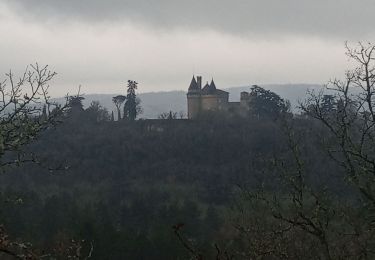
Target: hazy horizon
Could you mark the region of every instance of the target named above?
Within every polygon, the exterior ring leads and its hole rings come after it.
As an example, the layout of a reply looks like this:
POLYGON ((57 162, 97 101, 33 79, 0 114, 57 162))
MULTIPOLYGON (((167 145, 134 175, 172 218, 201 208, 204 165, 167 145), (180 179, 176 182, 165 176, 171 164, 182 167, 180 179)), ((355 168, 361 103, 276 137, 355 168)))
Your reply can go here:
POLYGON ((76 92, 80 84, 84 93, 121 93, 129 79, 139 81, 139 92, 186 90, 193 74, 203 76, 206 81, 214 77, 219 88, 257 84, 323 84, 335 77, 341 77, 350 65, 345 55, 344 41, 352 44, 360 40, 370 41, 375 30, 371 25, 371 15, 375 9, 375 3, 365 0, 366 8, 348 0, 316 1, 312 2, 288 0, 281 3, 275 0, 257 1, 181 1, 162 0, 154 3, 143 0, 138 2, 113 0, 107 1, 83 1, 0 0, 0 31, 4 36, 0 44, 1 55, 0 74, 4 75, 10 69, 19 73, 30 63, 38 62, 42 65, 48 64, 58 75, 52 83, 51 93, 54 97, 76 92))

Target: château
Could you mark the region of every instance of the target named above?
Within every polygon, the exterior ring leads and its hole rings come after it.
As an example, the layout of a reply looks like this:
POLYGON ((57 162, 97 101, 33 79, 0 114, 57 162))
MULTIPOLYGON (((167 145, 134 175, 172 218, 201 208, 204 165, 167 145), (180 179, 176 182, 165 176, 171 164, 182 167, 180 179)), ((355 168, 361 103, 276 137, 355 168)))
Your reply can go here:
POLYGON ((217 88, 213 79, 209 85, 208 81, 204 87, 202 87, 202 77, 198 76, 196 79, 194 75, 188 89, 187 97, 188 113, 188 118, 191 119, 197 118, 202 112, 207 111, 224 111, 228 112, 241 114, 245 113, 248 109, 248 104, 251 98, 250 93, 246 92, 241 92, 240 102, 229 102, 229 93, 223 90, 217 88))

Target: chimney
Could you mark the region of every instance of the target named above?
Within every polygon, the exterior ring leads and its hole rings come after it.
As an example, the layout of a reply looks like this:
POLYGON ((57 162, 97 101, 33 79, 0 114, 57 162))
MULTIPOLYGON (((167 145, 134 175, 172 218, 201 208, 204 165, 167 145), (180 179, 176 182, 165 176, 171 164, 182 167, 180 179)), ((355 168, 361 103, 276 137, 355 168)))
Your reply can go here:
POLYGON ((202 89, 202 76, 197 76, 197 82, 199 89, 202 89))

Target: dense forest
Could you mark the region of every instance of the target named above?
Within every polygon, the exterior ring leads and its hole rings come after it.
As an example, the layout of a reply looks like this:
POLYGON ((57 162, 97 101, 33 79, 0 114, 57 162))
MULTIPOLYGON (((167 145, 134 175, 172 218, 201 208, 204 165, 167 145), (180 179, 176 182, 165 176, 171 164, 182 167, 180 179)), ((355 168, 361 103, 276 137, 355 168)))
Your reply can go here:
MULTIPOLYGON (((252 86, 252 94, 256 97, 249 105, 249 115, 241 116, 227 112, 206 112, 196 120, 176 119, 172 112, 156 120, 135 120, 142 106, 135 94, 136 82, 129 81, 127 96, 114 97, 114 102, 132 100, 118 107, 119 120, 115 121, 108 111, 95 101, 85 110, 80 95, 68 98, 66 107, 56 106, 55 110, 35 108, 41 112, 36 119, 25 116, 31 110, 18 110, 24 113, 15 121, 8 115, 2 122, 3 143, 2 172, 0 179, 0 255, 24 259, 261 259, 374 259, 375 187, 374 129, 375 115, 372 109, 374 77, 369 78, 369 62, 374 47, 361 48, 363 60, 358 70, 347 76, 347 81, 333 81, 330 86, 336 90, 335 94, 308 93, 305 101, 300 104, 301 114, 291 114, 288 102, 276 94, 257 86, 252 86), (364 91, 356 96, 348 89, 353 86, 362 86, 364 91)), ((36 67, 36 72, 42 79, 46 72, 36 67)), ((29 104, 30 97, 23 97, 23 104, 29 104)), ((353 56, 358 54, 348 47, 348 52, 353 56)))
MULTIPOLYGON (((94 242, 94 255, 96 259, 176 259, 187 255, 172 231, 172 226, 178 223, 184 223, 187 234, 196 240, 197 247, 210 251, 210 243, 234 239, 231 235, 231 207, 237 195, 239 186, 244 184, 255 185, 259 179, 267 178, 272 181, 273 176, 266 176, 264 169, 274 157, 279 157, 288 152, 285 137, 278 122, 268 119, 224 118, 220 115, 206 117, 196 121, 183 120, 101 121, 91 120, 87 110, 65 119, 57 128, 48 129, 39 140, 27 147, 48 165, 25 164, 0 177, 4 196, 1 207, 1 218, 12 236, 31 241, 39 248, 52 249, 67 238, 78 238, 94 242), (11 199, 15 200, 15 204, 8 200, 9 194, 11 199), (61 164, 68 169, 58 169, 61 164)), ((330 165, 318 150, 313 137, 307 138, 310 156, 315 156, 310 163, 311 174, 317 173, 320 164, 330 165)), ((325 179, 329 172, 329 166, 312 179, 317 183, 326 183, 331 179, 325 179)), ((297 122, 309 133, 309 121, 301 119, 297 122)))

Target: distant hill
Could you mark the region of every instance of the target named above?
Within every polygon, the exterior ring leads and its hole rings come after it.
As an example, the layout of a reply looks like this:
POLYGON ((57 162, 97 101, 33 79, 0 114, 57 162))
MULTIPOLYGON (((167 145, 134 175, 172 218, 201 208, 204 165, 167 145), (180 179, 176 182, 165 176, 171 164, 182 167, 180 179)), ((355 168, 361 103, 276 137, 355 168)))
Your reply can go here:
MULTIPOLYGON (((187 111, 186 91, 170 91, 168 92, 158 92, 142 93, 137 96, 141 99, 141 104, 143 108, 143 113, 140 118, 157 118, 162 113, 171 111, 180 112, 182 111, 185 115, 187 111)), ((305 98, 307 90, 318 90, 322 88, 322 85, 306 84, 274 84, 272 85, 261 85, 266 89, 268 89, 280 95, 281 97, 290 101, 293 109, 295 112, 299 100, 303 100, 305 98)), ((84 106, 87 107, 94 100, 98 101, 110 111, 115 111, 115 108, 112 102, 112 97, 118 94, 85 94, 84 106)), ((239 101, 240 96, 240 92, 250 90, 249 86, 245 87, 232 87, 224 89, 230 93, 230 101, 239 101)))

